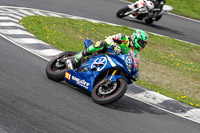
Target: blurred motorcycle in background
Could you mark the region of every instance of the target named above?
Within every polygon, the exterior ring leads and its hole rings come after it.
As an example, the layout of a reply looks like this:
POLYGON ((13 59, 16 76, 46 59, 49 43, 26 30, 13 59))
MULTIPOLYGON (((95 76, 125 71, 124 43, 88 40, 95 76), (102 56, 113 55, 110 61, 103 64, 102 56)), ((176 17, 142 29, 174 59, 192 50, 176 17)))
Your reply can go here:
POLYGON ((172 11, 174 9, 170 6, 166 5, 165 6, 163 2, 162 10, 155 7, 156 3, 152 1, 148 0, 140 0, 133 3, 119 10, 116 14, 117 17, 122 18, 128 16, 130 16, 138 20, 140 20, 146 23, 147 24, 152 24, 154 22, 159 21, 164 13, 172 11), (155 12, 157 14, 156 15, 155 17, 155 12))

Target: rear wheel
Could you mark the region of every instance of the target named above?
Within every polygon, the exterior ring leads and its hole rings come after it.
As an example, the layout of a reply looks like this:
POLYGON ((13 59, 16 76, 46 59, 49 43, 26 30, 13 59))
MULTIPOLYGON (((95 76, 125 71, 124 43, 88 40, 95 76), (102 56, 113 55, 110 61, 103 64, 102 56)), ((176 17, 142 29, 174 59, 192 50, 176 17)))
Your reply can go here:
POLYGON ((109 87, 105 87, 104 84, 103 82, 102 84, 102 80, 98 82, 95 86, 92 91, 92 98, 95 103, 102 104, 108 104, 116 101, 122 97, 126 91, 127 89, 127 82, 122 78, 118 78, 117 81, 112 83, 109 87))
POLYGON ((119 10, 116 15, 117 17, 122 18, 128 16, 130 14, 124 14, 127 12, 133 10, 131 9, 127 6, 128 7, 125 7, 119 10))
POLYGON ((65 67, 65 63, 64 63, 67 58, 68 57, 73 56, 77 53, 73 51, 66 51, 62 53, 61 53, 58 55, 52 58, 48 63, 46 69, 46 73, 48 78, 52 80, 57 81, 57 82, 60 81, 64 80, 65 71, 67 70, 66 65, 65 67))

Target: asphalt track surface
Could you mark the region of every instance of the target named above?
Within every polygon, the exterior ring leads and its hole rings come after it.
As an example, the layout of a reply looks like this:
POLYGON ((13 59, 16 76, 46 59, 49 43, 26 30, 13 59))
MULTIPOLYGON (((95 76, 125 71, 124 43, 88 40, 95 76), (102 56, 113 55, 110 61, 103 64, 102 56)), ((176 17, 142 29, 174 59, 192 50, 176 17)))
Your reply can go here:
MULTIPOLYGON (((107 106, 101 106, 94 103, 92 101, 89 94, 81 89, 75 87, 64 82, 60 83, 54 82, 48 79, 45 74, 46 61, 20 48, 1 37, 0 38, 0 63, 1 61, 0 70, 0 90, 1 88, 0 97, 0 133, 11 133, 15 132, 20 133, 45 132, 49 133, 88 132, 93 133, 100 132, 98 133, 106 132, 113 133, 111 132, 120 133, 160 133, 199 133, 200 129, 199 124, 176 116, 160 110, 125 96, 117 102, 107 106)), ((31 7, 33 8, 44 9, 41 4, 49 5, 53 7, 52 2, 43 2, 34 7, 35 3, 23 1, 23 5, 15 5, 21 3, 15 0, 9 5, 18 6, 31 7)), ((57 1, 59 2, 53 6, 57 6, 57 10, 64 5, 64 3, 68 4, 68 2, 57 1)), ((1 5, 9 4, 10 1, 6 0, 6 2, 0 2, 1 5)), ((81 2, 76 0, 77 4, 81 2)), ((61 8, 58 12, 62 12, 61 8)))

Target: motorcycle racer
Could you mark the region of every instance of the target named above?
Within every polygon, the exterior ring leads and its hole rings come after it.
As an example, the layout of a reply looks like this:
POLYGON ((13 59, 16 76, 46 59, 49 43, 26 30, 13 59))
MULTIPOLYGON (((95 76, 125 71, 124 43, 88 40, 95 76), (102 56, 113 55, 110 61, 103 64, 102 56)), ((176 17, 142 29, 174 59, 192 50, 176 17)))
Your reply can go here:
MULTIPOLYGON (((148 42, 149 38, 148 34, 144 31, 140 29, 137 29, 130 37, 124 34, 120 33, 110 36, 106 37, 105 40, 98 41, 84 50, 80 52, 73 56, 73 58, 67 59, 65 63, 67 68, 72 71, 75 67, 83 57, 90 55, 93 53, 106 51, 108 47, 112 47, 117 53, 121 52, 123 54, 127 54, 131 49, 134 50, 134 54, 136 54, 138 50, 139 51, 143 50, 148 42)), ((136 75, 134 79, 137 80, 139 79, 139 73, 136 73, 136 75)))

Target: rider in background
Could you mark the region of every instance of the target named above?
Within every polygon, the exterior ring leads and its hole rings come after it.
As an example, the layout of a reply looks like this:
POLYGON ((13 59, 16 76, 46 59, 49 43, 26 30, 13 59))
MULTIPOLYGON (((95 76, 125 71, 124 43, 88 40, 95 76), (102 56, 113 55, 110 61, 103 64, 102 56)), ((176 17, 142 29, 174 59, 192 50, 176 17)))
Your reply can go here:
MULTIPOLYGON (((105 40, 98 41, 84 50, 78 53, 71 58, 66 61, 66 65, 69 70, 73 70, 82 58, 86 56, 90 55, 93 53, 106 51, 108 47, 112 47, 117 53, 120 52, 126 54, 128 54, 129 50, 134 50, 134 54, 136 54, 138 50, 139 51, 140 51, 144 49, 149 39, 149 38, 148 34, 144 31, 139 29, 137 29, 130 37, 121 33, 116 34, 111 36, 106 37, 105 40)), ((139 73, 137 72, 134 78, 134 80, 138 80, 139 78, 139 73)))
POLYGON ((155 7, 154 8, 153 10, 154 12, 152 19, 152 20, 156 20, 156 18, 158 15, 162 10, 163 6, 166 2, 165 0, 149 0, 153 2, 155 7))

